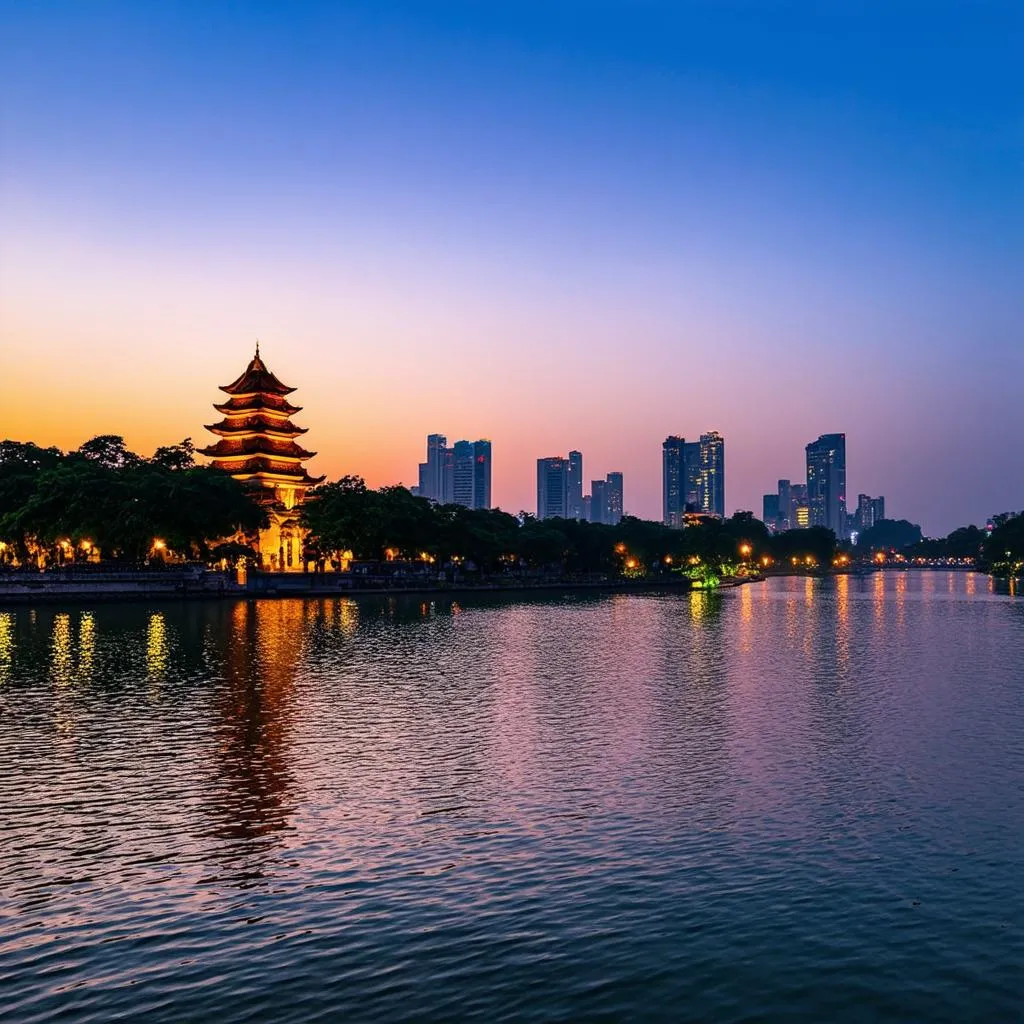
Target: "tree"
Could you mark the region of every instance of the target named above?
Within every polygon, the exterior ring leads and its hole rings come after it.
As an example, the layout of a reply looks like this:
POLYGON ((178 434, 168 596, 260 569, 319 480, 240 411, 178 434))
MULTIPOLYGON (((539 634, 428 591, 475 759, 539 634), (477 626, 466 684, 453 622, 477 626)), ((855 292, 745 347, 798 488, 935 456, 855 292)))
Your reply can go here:
POLYGON ((921 542, 922 536, 920 527, 905 520, 895 520, 881 519, 857 537, 857 547, 867 550, 890 549, 901 551, 921 542))

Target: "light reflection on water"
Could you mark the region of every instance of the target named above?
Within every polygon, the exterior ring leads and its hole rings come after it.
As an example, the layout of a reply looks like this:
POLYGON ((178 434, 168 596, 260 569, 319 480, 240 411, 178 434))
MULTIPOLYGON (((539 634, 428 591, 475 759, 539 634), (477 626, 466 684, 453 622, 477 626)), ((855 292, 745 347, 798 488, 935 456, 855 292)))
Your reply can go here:
POLYGON ((6 821, 0 844, 0 1001, 18 1021, 137 1019, 630 1019, 1011 1019, 1020 1007, 1022 802, 1017 777, 1022 750, 1024 605, 972 575, 909 573, 826 579, 782 579, 721 594, 573 597, 539 601, 299 600, 0 611, 0 793, 6 821))

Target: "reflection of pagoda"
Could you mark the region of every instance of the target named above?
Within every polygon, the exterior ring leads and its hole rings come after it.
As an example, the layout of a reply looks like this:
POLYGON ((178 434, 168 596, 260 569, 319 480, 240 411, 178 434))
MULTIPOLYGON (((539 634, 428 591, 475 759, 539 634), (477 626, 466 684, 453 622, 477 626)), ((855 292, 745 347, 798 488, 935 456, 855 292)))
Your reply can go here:
POLYGON ((301 447, 295 439, 307 431, 291 422, 290 417, 302 409, 288 403, 287 396, 296 389, 283 385, 261 360, 257 343, 256 353, 244 372, 232 383, 220 388, 231 397, 226 403, 213 406, 225 418, 205 428, 221 437, 216 443, 198 451, 212 459, 214 467, 225 471, 254 490, 258 501, 267 507, 271 522, 269 529, 260 531, 258 544, 263 567, 277 569, 302 569, 303 532, 294 509, 301 502, 308 488, 324 478, 309 476, 302 463, 316 454, 301 447))

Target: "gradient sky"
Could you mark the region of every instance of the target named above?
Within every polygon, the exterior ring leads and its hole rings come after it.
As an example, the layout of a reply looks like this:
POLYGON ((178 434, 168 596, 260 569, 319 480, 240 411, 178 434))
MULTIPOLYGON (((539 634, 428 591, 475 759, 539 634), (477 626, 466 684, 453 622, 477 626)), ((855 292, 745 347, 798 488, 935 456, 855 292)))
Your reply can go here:
POLYGON ((243 369, 258 335, 267 364, 297 391, 315 471, 413 485, 427 432, 494 440, 494 501, 510 510, 535 508, 535 458, 582 449, 587 479, 623 470, 627 512, 660 519, 660 441, 718 428, 727 439, 727 509, 754 508, 779 477, 803 479, 803 446, 822 432, 847 432, 849 493, 884 493, 890 516, 911 518, 933 535, 1024 504, 1024 4, 1017 2, 578 2, 98 3, 0 3, 0 435, 72 448, 98 432, 120 432, 140 452, 204 431, 217 390, 243 369))

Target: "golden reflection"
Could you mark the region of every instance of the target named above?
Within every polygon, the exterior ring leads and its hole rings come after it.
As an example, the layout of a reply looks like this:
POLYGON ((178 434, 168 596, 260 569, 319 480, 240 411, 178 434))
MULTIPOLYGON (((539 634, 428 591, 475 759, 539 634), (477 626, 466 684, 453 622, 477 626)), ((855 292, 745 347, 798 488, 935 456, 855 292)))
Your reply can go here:
POLYGON ((691 616, 694 621, 700 621, 705 618, 707 610, 705 600, 706 595, 701 590, 694 590, 690 592, 690 604, 691 616))
POLYGON ((874 576, 874 607, 876 619, 881 620, 884 616, 885 594, 885 574, 881 572, 876 572, 874 576))
POLYGON ((804 584, 805 606, 808 609, 812 609, 814 602, 814 580, 811 576, 804 577, 804 584))
MULTIPOLYGON (((238 871, 233 870, 237 884, 247 885, 260 875, 259 866, 251 861, 267 852, 264 839, 286 827, 294 805, 289 796, 292 785, 289 754, 295 707, 295 679, 308 633, 306 601, 291 599, 261 601, 237 601, 230 610, 230 619, 217 634, 223 646, 224 686, 220 702, 216 732, 217 786, 205 806, 214 818, 217 837, 233 842, 225 854, 238 871)), ((342 627, 355 613, 354 602, 339 601, 335 607, 342 627)))
POLYGON ((52 637, 51 676, 55 684, 59 686, 68 686, 74 681, 74 668, 72 652, 72 635, 70 619, 70 615, 66 613, 61 613, 54 616, 52 637))
POLYGON ((966 574, 965 587, 967 594, 973 596, 976 591, 976 575, 973 571, 966 574))
POLYGON ((166 622, 162 612, 157 612, 150 615, 147 628, 146 655, 147 672, 151 680, 162 677, 167 668, 169 656, 166 622))
POLYGON ((0 614, 0 686, 10 679, 11 665, 13 659, 14 643, 13 616, 6 612, 0 614))
POLYGON ((850 575, 842 574, 836 578, 837 638, 837 657, 840 668, 845 671, 849 667, 850 644, 849 604, 850 600, 850 575))
POLYGON ((740 600, 741 620, 745 623, 751 623, 753 616, 753 596, 750 584, 740 586, 740 600))
POLYGON ((902 571, 896 574, 895 587, 895 593, 896 599, 895 603, 897 624, 901 627, 905 625, 906 603, 906 597, 908 589, 908 577, 907 573, 902 571))
POLYGON ((96 628, 95 617, 92 612, 83 612, 80 618, 78 632, 78 675, 81 680, 86 681, 91 678, 95 653, 96 639, 96 628))
POLYGON ((356 600, 349 598, 341 598, 337 603, 338 622, 341 632, 347 637, 351 637, 356 633, 359 623, 359 605, 356 600))

